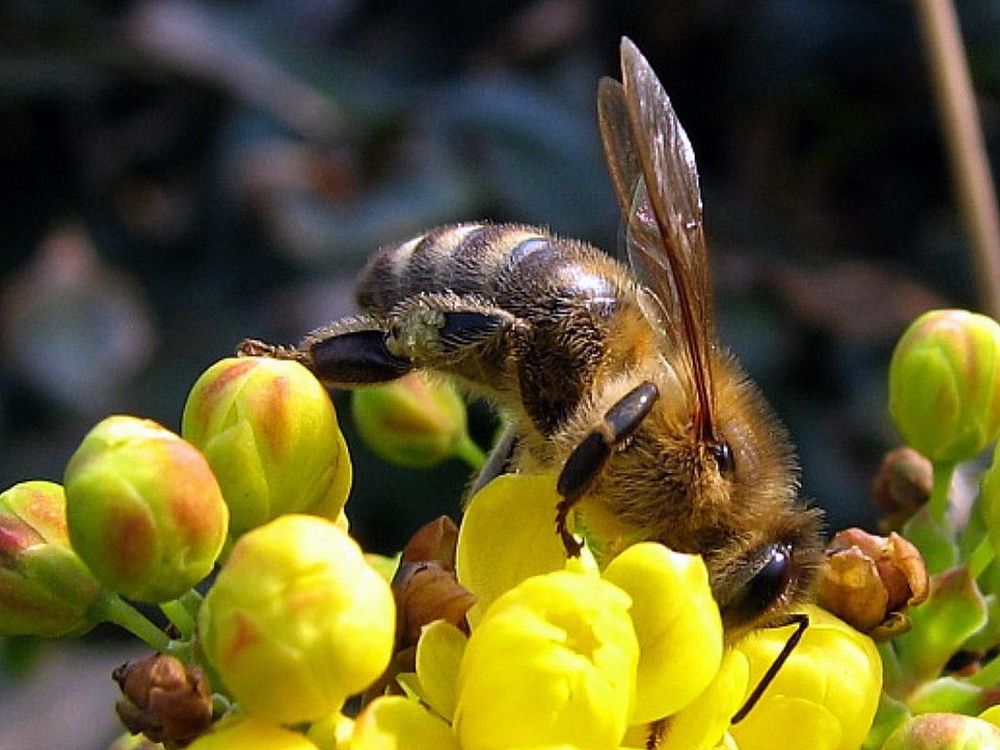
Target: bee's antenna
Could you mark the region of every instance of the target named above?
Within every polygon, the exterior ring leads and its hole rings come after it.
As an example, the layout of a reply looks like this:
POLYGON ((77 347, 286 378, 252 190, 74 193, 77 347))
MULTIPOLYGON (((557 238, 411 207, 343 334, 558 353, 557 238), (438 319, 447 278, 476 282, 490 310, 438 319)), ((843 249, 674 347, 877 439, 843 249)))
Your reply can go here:
POLYGON ((733 716, 731 720, 732 725, 738 723, 744 719, 756 704, 800 641, 809 625, 809 615, 802 613, 796 613, 791 615, 784 621, 773 627, 783 627, 794 624, 798 627, 785 644, 777 657, 762 677, 743 705, 733 716))

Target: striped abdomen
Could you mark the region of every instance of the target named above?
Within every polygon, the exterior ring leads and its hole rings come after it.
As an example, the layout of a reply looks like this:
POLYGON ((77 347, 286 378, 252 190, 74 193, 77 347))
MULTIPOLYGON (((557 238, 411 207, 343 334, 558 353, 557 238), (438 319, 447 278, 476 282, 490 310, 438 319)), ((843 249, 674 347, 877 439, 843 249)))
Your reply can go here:
POLYGON ((553 237, 542 229, 518 225, 464 224, 439 228, 397 246, 382 249, 372 258, 358 285, 358 302, 365 311, 384 319, 396 305, 423 295, 454 294, 456 309, 467 299, 472 306, 496 308, 518 319, 518 327, 469 359, 440 366, 521 406, 542 433, 548 435, 560 427, 591 389, 601 368, 611 375, 633 365, 652 337, 637 302, 635 281, 618 263, 586 243, 553 237), (628 335, 638 326, 640 335, 628 335))
POLYGON ((382 248, 370 261, 360 280, 357 296, 361 308, 376 315, 385 315, 397 303, 419 294, 447 292, 477 298, 526 319, 553 312, 553 308, 567 305, 584 306, 598 313, 611 314, 624 295, 631 298, 633 294, 626 277, 617 263, 598 250, 579 241, 556 238, 539 228, 520 225, 460 224, 435 229, 395 247, 382 248))

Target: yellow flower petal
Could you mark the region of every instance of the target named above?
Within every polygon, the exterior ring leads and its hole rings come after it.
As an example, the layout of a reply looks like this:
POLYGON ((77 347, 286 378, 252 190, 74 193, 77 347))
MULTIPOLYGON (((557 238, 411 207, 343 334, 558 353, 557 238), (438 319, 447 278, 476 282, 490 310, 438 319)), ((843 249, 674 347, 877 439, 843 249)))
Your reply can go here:
POLYGON ((718 671, 723 651, 723 633, 718 608, 712 596, 704 563, 700 557, 673 552, 661 544, 646 542, 633 545, 612 560, 604 572, 604 578, 627 592, 634 601, 630 613, 640 645, 640 658, 638 667, 636 705, 630 723, 638 724, 649 722, 677 712, 705 690, 718 671))
MULTIPOLYGON (((841 750, 856 750, 866 735, 874 717, 881 690, 881 660, 871 639, 859 633, 832 615, 816 607, 810 606, 802 609, 809 614, 811 623, 800 642, 755 707, 741 723, 734 725, 731 731, 742 750, 770 750, 776 746, 788 750, 826 748, 841 750)), ((753 688, 780 652, 792 630, 788 627, 755 631, 735 645, 750 661, 749 688, 753 688)))
POLYGON ((348 746, 354 727, 354 720, 338 711, 325 718, 312 724, 305 736, 321 750, 345 750, 348 746))
POLYGON ((422 697, 433 710, 449 721, 453 718, 457 700, 456 685, 459 667, 467 642, 466 636, 458 628, 443 620, 439 620, 426 627, 423 631, 417 645, 416 656, 416 668, 422 693, 422 697))
POLYGON ((495 601, 469 639, 459 673, 459 699, 454 724, 464 750, 507 750, 514 747, 572 743, 584 750, 613 750, 617 748, 631 713, 638 646, 628 613, 630 601, 625 592, 593 575, 560 571, 528 579, 495 601))
POLYGON ((250 716, 239 716, 219 722, 212 731, 200 737, 188 746, 189 750, 244 750, 248 748, 268 748, 268 750, 317 750, 316 746, 303 735, 267 721, 250 716))
POLYGON ((419 703, 399 696, 386 696, 378 698, 367 706, 357 718, 350 742, 350 750, 461 750, 451 730, 445 722, 422 707, 419 703))
POLYGON ((679 713, 671 717, 668 730, 657 750, 707 750, 723 742, 732 717, 740 707, 747 691, 749 672, 749 662, 742 652, 732 649, 726 653, 718 673, 708 687, 679 713))
POLYGON ((477 602, 466 615, 473 628, 492 601, 530 576, 563 569, 566 559, 564 548, 554 529, 556 506, 560 498, 555 489, 555 479, 547 475, 501 475, 472 497, 463 517, 457 545, 456 566, 459 582, 477 596, 477 602))

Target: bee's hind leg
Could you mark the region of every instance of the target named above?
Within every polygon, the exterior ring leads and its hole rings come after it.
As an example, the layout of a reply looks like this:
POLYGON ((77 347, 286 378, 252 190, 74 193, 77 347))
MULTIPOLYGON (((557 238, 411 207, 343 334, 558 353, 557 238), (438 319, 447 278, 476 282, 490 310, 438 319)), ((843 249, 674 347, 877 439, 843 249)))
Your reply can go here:
POLYGON ((556 527, 568 555, 574 557, 579 555, 582 545, 568 530, 567 522, 570 511, 592 485, 611 456, 613 450, 630 437, 648 414, 659 395, 657 387, 651 382, 645 381, 627 393, 607 410, 602 420, 577 446, 570 454, 557 480, 557 491, 563 497, 557 505, 556 527))
POLYGON ((246 356, 263 356, 298 361, 307 367, 326 385, 336 387, 354 387, 391 381, 404 375, 416 366, 412 360, 394 355, 386 346, 387 333, 384 324, 372 316, 362 315, 343 319, 310 333, 296 348, 269 344, 250 339, 246 340, 238 348, 238 354, 246 356))

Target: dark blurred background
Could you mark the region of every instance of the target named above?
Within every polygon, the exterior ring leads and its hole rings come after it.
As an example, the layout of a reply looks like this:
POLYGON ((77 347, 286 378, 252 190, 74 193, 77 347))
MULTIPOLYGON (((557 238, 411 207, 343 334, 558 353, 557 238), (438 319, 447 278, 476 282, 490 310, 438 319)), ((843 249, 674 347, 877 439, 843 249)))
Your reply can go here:
MULTIPOLYGON (((600 75, 618 75, 618 39, 628 34, 647 55, 672 98, 699 157, 722 340, 738 353, 789 426, 801 456, 803 493, 827 509, 830 527, 873 522, 868 485, 882 452, 897 440, 886 413, 885 372, 891 347, 909 320, 924 309, 944 305, 977 307, 968 246, 958 222, 913 7, 898 0, 619 1, 573 0, 394 2, 319 0, 87 2, 7 0, 0 16, 0 487, 31 478, 60 479, 65 462, 85 432, 107 413, 130 412, 177 428, 186 392, 200 372, 248 335, 293 342, 305 331, 351 310, 352 277, 369 252, 437 224, 466 219, 530 221, 614 250, 619 222, 595 131, 595 86, 600 75)), ((369 550, 391 552, 424 520, 456 509, 466 473, 458 461, 420 474, 385 466, 358 444, 343 395, 336 399, 355 463, 356 482, 348 508, 355 534, 369 550)), ((994 0, 967 0, 959 8, 995 173, 1000 139, 1000 8, 994 0)), ((488 413, 473 409, 473 436, 485 443, 493 431, 488 413)), ((20 641, 2 651, 10 664, 32 649, 20 641)), ((0 682, 0 696, 23 695, 22 683, 0 682)), ((23 716, 0 722, 2 728, 26 723, 23 716)))

